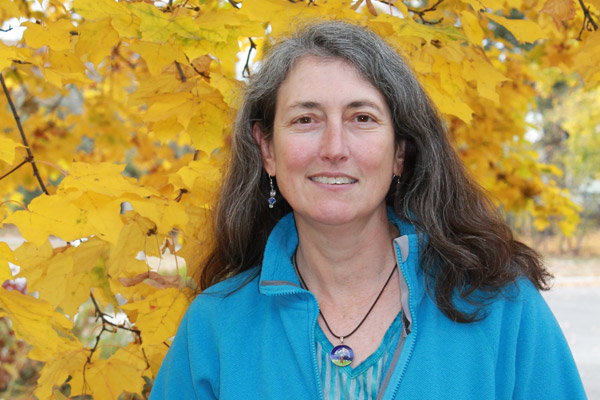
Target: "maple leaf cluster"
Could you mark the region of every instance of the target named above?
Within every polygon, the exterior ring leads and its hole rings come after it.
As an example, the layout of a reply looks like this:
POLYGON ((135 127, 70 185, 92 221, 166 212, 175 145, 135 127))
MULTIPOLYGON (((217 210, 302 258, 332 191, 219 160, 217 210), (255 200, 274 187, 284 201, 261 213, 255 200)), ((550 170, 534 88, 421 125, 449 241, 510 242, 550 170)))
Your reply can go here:
MULTIPOLYGON (((405 56, 445 119, 454 145, 475 178, 505 211, 531 215, 540 230, 555 222, 567 234, 577 226, 579 208, 556 182, 562 170, 543 162, 525 138, 527 114, 538 107, 535 101, 556 74, 566 76, 585 95, 600 83, 600 33, 597 29, 600 0, 474 0, 422 2, 351 0, 246 0, 242 2, 210 0, 135 1, 87 0, 34 2, 6 0, 0 4, 2 30, 25 29, 21 39, 13 43, 0 41, 0 80, 5 101, 0 108, 0 177, 1 185, 0 224, 18 229, 24 243, 0 243, 0 282, 24 276, 29 294, 0 288, 0 317, 8 317, 16 336, 32 346, 28 358, 45 363, 31 395, 41 399, 88 395, 98 399, 117 398, 124 392, 142 394, 156 374, 193 291, 192 275, 198 258, 211 240, 210 214, 229 146, 232 125, 247 77, 273 39, 306 20, 332 18, 357 22, 380 34, 405 56), (80 322, 87 317, 92 327, 85 332, 80 322)), ((563 123, 587 138, 583 119, 575 117, 563 123)))

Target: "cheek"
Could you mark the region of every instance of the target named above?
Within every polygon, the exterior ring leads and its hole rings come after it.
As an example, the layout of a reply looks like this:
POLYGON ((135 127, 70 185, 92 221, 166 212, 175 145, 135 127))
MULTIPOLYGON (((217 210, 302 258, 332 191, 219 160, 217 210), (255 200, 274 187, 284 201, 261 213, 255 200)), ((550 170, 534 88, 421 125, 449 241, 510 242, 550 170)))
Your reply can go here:
POLYGON ((310 163, 311 157, 311 152, 301 143, 288 143, 284 146, 281 146, 276 153, 276 158, 278 170, 285 171, 289 174, 299 173, 303 174, 307 171, 303 169, 310 163))

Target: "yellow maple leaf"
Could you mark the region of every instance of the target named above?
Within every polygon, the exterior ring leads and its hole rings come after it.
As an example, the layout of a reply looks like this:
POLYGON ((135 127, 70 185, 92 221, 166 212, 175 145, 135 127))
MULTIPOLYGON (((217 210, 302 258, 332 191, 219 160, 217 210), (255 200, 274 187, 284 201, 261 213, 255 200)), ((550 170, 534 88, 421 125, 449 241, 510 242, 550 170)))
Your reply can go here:
POLYGON ((151 130, 162 143, 167 143, 172 140, 175 140, 183 131, 183 126, 177 122, 177 117, 174 115, 165 120, 153 122, 151 130))
POLYGON ((78 246, 67 246, 48 251, 47 247, 44 258, 43 248, 38 248, 30 244, 24 244, 17 251, 19 264, 21 268, 19 275, 27 278, 29 288, 33 291, 38 291, 40 298, 48 301, 54 308, 59 307, 68 315, 73 316, 77 313, 79 306, 89 298, 91 287, 98 287, 103 290, 101 281, 97 280, 93 270, 98 266, 102 268, 104 261, 107 257, 109 244, 98 238, 94 237, 78 246))
POLYGON ((48 56, 49 65, 44 67, 44 76, 49 82, 55 85, 59 84, 61 88, 63 84, 58 82, 72 82, 81 83, 87 81, 86 68, 81 59, 69 50, 65 50, 63 51, 51 51, 48 56))
POLYGON ((468 11, 461 11, 459 14, 460 18, 460 22, 464 33, 471 42, 479 46, 482 46, 482 42, 484 38, 484 34, 483 30, 480 25, 478 16, 468 11))
POLYGON ((150 365, 150 371, 153 376, 156 376, 161 366, 165 356, 169 348, 165 343, 155 344, 150 345, 144 342, 143 347, 147 358, 150 365))
POLYGON ((166 235, 175 227, 184 228, 188 221, 184 206, 177 202, 164 200, 158 201, 145 201, 134 199, 129 200, 129 201, 134 210, 141 215, 149 219, 155 223, 159 234, 166 235))
POLYGON ((65 241, 69 241, 86 237, 89 233, 85 210, 82 210, 72 204, 73 195, 47 195, 35 197, 29 205, 27 210, 20 210, 8 216, 4 222, 15 224, 24 238, 39 245, 45 242, 50 234, 60 237, 65 241))
POLYGON ((74 374, 70 382, 72 396, 88 394, 95 399, 119 399, 123 392, 137 393, 141 392, 145 382, 143 376, 147 366, 142 354, 142 352, 138 344, 132 343, 124 347, 119 349, 111 356, 107 359, 102 359, 95 353, 90 363, 85 366, 84 372, 74 374))
POLYGON ((97 21, 108 18, 115 29, 121 37, 138 37, 139 33, 139 18, 132 14, 126 7, 124 2, 116 2, 113 0, 75 0, 73 6, 73 10, 84 18, 89 21, 97 21))
POLYGON ((0 4, 0 21, 4 21, 8 20, 12 18, 18 18, 22 16, 22 14, 18 7, 14 2, 9 1, 5 1, 0 4))
POLYGON ((78 28, 79 36, 75 48, 75 53, 83 60, 87 60, 98 66, 101 61, 111 54, 112 48, 118 44, 120 38, 119 35, 113 27, 108 19, 97 21, 87 21, 82 23, 78 28))
POLYGON ((472 80, 477 82, 477 91, 481 97, 491 100, 497 104, 500 103, 499 95, 496 91, 497 84, 510 80, 506 77, 489 63, 484 60, 479 59, 463 63, 463 74, 467 80, 472 80))
POLYGON ((13 275, 12 274, 8 263, 10 262, 14 264, 16 261, 13 253, 9 246, 4 242, 0 242, 0 284, 6 280, 12 279, 13 275))
POLYGON ((135 321, 136 326, 143 332, 142 337, 144 345, 160 344, 174 335, 181 319, 189 304, 189 300, 186 294, 181 290, 172 288, 168 288, 157 291, 146 299, 123 305, 121 308, 128 314, 132 313, 137 314, 135 321))
POLYGON ((10 46, 6 45, 0 40, 0 72, 6 68, 10 67, 12 64, 12 60, 17 58, 17 50, 14 46, 10 46))
MULTIPOLYGON (((181 179, 181 184, 190 191, 193 191, 196 195, 197 191, 209 192, 216 191, 218 185, 218 181, 221 175, 219 168, 211 161, 209 157, 202 157, 201 159, 192 161, 187 165, 178 170, 176 174, 181 179)), ((170 183, 175 183, 175 177, 169 179, 170 183)), ((183 186, 178 186, 177 188, 181 188, 183 186)))
POLYGON ((488 13, 487 15, 489 19, 501 25, 511 32, 518 41, 523 42, 533 43, 538 40, 544 38, 546 36, 538 24, 530 20, 522 19, 509 19, 501 16, 488 13))
POLYGON ((230 107, 235 109, 238 107, 241 100, 241 95, 243 88, 243 86, 241 82, 235 79, 230 78, 217 71, 217 64, 213 64, 214 66, 210 74, 210 85, 220 91, 226 104, 230 107))
POLYGON ((201 24, 190 16, 186 15, 177 15, 159 10, 154 4, 141 3, 126 3, 127 8, 140 19, 140 30, 142 34, 142 39, 146 41, 161 43, 167 42, 172 37, 176 37, 180 38, 184 41, 205 39, 214 42, 224 42, 227 38, 227 33, 222 24, 216 23, 208 20, 201 24))
POLYGON ((123 226, 119 234, 119 240, 111 247, 107 267, 108 274, 114 278, 125 276, 137 275, 149 269, 141 260, 136 260, 137 254, 145 249, 145 245, 147 240, 151 242, 156 239, 152 237, 151 230, 156 230, 155 226, 143 230, 142 225, 131 222, 123 226))
POLYGON ((600 30, 589 35, 574 57, 575 64, 575 68, 581 75, 586 85, 592 85, 596 82, 600 82, 600 30))
POLYGON ((72 204, 85 211, 86 218, 86 222, 90 230, 90 234, 94 235, 113 244, 117 242, 120 230, 123 225, 123 223, 120 217, 121 204, 123 200, 119 198, 115 199, 107 195, 94 192, 88 189, 84 191, 79 198, 73 200, 72 204))
POLYGON ((45 26, 30 22, 26 22, 21 25, 27 28, 23 34, 23 38, 28 46, 32 48, 39 48, 47 45, 51 50, 58 51, 65 51, 71 49, 71 32, 75 31, 75 28, 69 19, 59 19, 59 20, 52 22, 45 26))
POLYGON ((15 155, 15 148, 21 148, 26 147, 21 144, 7 137, 0 137, 0 160, 4 161, 9 164, 12 165, 14 161, 15 155))
POLYGON ((471 122, 473 111, 470 106, 458 98, 450 96, 440 87, 440 82, 429 77, 425 77, 423 80, 423 84, 425 89, 433 101, 442 113, 453 115, 467 123, 471 122))
POLYGON ((89 349, 81 348, 57 354, 53 357, 49 359, 47 363, 41 371, 40 376, 37 381, 37 386, 34 393, 38 399, 47 399, 51 398, 52 393, 66 381, 69 376, 76 376, 80 375, 89 354, 89 349))
POLYGON ((541 11, 547 13, 551 15, 558 29, 560 29, 562 25, 562 22, 569 20, 575 17, 575 6, 573 0, 546 0, 543 7, 541 11))
POLYGON ((69 171, 69 175, 61 182, 60 189, 67 191, 74 190, 84 192, 91 191, 113 197, 121 196, 125 194, 134 194, 143 197, 158 195, 158 192, 150 188, 140 186, 136 184, 135 179, 127 178, 121 174, 126 165, 105 162, 94 165, 80 162, 72 163, 69 171))
POLYGON ((200 106, 196 108, 196 112, 189 122, 187 127, 187 131, 195 147, 210 155, 215 149, 224 146, 224 139, 223 132, 227 119, 227 115, 223 108, 211 102, 203 102, 200 106))
POLYGON ((17 291, 10 291, 0 288, 0 315, 9 317, 17 337, 32 345, 34 349, 29 353, 29 357, 42 361, 48 360, 56 354, 81 345, 70 333, 73 324, 62 314, 55 311, 51 304, 46 301, 22 294, 17 291))
POLYGON ((151 75, 159 75, 165 67, 176 61, 180 63, 186 63, 187 61, 184 53, 181 47, 173 38, 169 38, 166 42, 160 43, 145 41, 135 41, 130 44, 132 51, 139 53, 141 57, 145 60, 146 64, 151 75))

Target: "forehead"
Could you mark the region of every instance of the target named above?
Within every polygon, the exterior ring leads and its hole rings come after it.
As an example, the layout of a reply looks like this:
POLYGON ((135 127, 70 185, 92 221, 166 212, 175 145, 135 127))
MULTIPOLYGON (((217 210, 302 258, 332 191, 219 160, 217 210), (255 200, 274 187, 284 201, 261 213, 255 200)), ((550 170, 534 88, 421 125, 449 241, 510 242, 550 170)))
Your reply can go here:
POLYGON ((277 108, 285 107, 297 101, 303 101, 307 102, 314 101, 339 101, 348 100, 348 102, 354 101, 361 97, 374 102, 380 102, 383 106, 387 107, 386 101, 380 91, 368 80, 362 76, 354 65, 340 58, 327 58, 310 55, 306 55, 297 60, 278 89, 277 100, 277 108))

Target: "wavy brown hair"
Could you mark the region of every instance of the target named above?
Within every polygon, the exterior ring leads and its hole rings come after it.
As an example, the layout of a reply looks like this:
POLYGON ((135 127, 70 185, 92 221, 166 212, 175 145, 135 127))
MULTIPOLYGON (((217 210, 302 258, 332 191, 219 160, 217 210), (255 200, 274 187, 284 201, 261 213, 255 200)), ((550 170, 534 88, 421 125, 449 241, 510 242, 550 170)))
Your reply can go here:
POLYGON ((250 81, 235 123, 230 161, 214 213, 214 245, 199 269, 198 283, 201 290, 260 264, 268 236, 277 221, 292 210, 284 198, 278 196, 275 208, 269 210, 267 200, 269 189, 268 178, 263 169, 260 149, 252 134, 252 127, 257 122, 268 139, 272 135, 278 89, 298 60, 305 55, 344 60, 353 66, 384 95, 392 115, 396 140, 407 142, 403 173, 399 185, 391 185, 386 201, 400 217, 412 223, 426 240, 420 264, 427 278, 427 285, 441 311, 454 321, 469 322, 482 318, 485 304, 502 292, 502 288, 522 277, 527 277, 539 289, 547 289, 550 276, 535 251, 514 239, 510 229, 484 192, 471 178, 449 142, 441 117, 402 57, 379 37, 367 29, 343 22, 323 22, 306 27, 275 45, 250 81), (457 296, 474 305, 474 311, 467 312, 456 304, 457 296))

